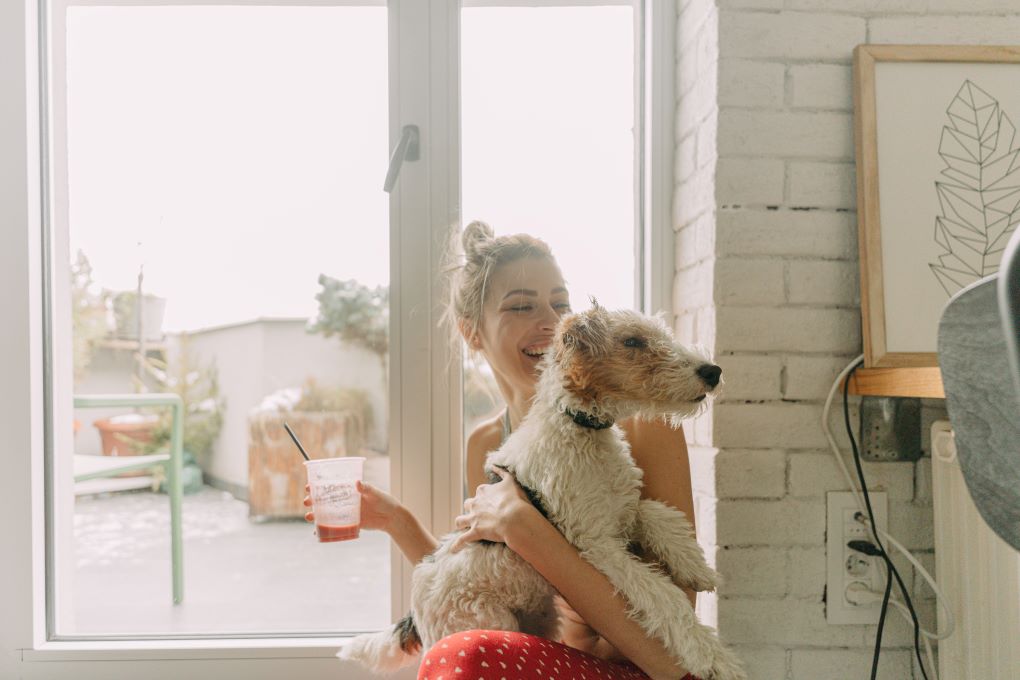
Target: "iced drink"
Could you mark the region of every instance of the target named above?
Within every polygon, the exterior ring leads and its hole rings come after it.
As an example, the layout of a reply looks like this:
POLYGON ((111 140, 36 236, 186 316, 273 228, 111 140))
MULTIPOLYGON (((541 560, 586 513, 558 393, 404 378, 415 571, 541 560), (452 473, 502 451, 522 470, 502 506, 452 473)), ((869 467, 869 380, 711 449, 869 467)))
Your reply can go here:
POLYGON ((360 496, 355 483, 362 478, 364 457, 340 457, 342 458, 316 459, 305 463, 317 534, 320 542, 331 542, 355 539, 359 536, 360 524, 360 496))

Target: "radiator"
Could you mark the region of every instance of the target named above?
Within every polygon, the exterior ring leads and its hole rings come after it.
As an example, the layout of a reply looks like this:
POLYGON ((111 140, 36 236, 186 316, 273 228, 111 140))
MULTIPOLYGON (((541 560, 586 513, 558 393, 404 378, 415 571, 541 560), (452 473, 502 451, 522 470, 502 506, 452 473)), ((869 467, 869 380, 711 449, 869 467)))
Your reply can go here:
MULTIPOLYGON (((936 580, 956 620, 956 629, 950 637, 938 643, 939 680, 1020 680, 1020 554, 991 531, 981 517, 969 494, 958 462, 950 423, 944 420, 933 423, 931 430, 936 580)), ((939 630, 945 630, 946 623, 942 609, 938 608, 939 630)))

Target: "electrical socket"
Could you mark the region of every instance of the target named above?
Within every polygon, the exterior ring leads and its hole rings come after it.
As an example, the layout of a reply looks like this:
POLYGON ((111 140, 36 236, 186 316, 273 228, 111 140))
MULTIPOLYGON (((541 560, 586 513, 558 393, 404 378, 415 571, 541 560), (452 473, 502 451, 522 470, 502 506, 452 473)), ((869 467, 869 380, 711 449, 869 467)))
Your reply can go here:
MULTIPOLYGON (((867 526, 852 519, 859 510, 852 492, 827 492, 827 522, 826 545, 827 574, 826 587, 826 616, 828 624, 877 624, 881 608, 878 602, 861 605, 852 604, 846 597, 846 589, 852 582, 860 583, 872 591, 883 591, 885 570, 878 565, 882 558, 878 556, 870 556, 848 547, 847 543, 853 540, 863 540, 874 541, 867 526)), ((877 526, 880 530, 887 531, 887 492, 868 491, 877 526)))

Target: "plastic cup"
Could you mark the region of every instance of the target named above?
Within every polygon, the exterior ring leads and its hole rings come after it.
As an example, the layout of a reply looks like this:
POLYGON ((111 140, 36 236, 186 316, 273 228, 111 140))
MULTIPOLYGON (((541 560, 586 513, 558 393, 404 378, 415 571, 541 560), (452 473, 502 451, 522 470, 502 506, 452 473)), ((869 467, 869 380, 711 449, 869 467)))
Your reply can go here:
POLYGON ((308 482, 319 542, 332 542, 356 539, 360 532, 360 496, 355 482, 362 479, 364 457, 341 457, 305 461, 308 482))

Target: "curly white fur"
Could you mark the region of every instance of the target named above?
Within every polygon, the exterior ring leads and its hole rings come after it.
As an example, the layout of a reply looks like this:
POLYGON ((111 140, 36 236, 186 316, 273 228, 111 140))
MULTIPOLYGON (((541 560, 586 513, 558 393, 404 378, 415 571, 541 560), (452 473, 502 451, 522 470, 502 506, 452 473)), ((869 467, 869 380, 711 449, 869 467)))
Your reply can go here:
MULTIPOLYGON (((626 596, 632 617, 650 634, 661 640, 678 663, 705 680, 745 680, 745 675, 736 658, 722 645, 712 628, 700 624, 681 586, 699 591, 714 590, 720 582, 718 574, 708 566, 686 515, 658 501, 639 499, 643 473, 635 464, 619 428, 591 429, 577 424, 568 412, 589 414, 601 420, 615 420, 639 413, 646 417, 687 417, 699 410, 717 385, 698 373, 712 363, 706 355, 674 344, 668 328, 661 320, 627 311, 609 312, 599 307, 562 321, 554 341, 555 352, 547 352, 534 403, 518 430, 486 460, 487 472, 497 465, 511 470, 523 486, 534 491, 553 525, 626 596), (669 574, 637 558, 627 547, 635 542, 657 559, 669 574)), ((473 543, 454 555, 449 552, 455 533, 443 537, 436 551, 413 570, 411 615, 425 650, 447 634, 478 628, 520 631, 553 638, 558 626, 552 599, 554 590, 529 564, 502 544, 473 543)), ((416 656, 402 651, 394 630, 355 638, 337 656, 358 661, 381 673, 412 662, 416 656)))

